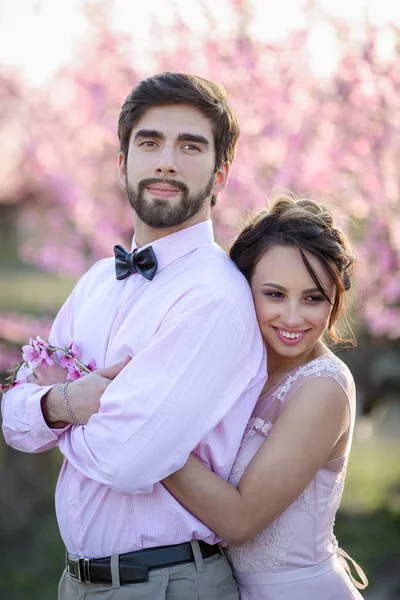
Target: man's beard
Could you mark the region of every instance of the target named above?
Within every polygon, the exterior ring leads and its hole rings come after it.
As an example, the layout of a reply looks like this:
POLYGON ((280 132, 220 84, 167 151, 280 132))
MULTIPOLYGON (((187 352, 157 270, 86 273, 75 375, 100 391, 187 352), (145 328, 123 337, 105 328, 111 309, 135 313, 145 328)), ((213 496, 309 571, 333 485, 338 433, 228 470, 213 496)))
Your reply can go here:
POLYGON ((148 226, 154 228, 169 228, 178 226, 187 221, 197 214, 203 207, 211 192, 212 187, 214 183, 214 174, 213 174, 204 190, 193 196, 189 196, 189 189, 184 183, 170 179, 149 178, 140 181, 137 187, 137 191, 126 179, 126 186, 128 198, 130 204, 140 219, 148 226), (144 192, 145 188, 152 184, 159 184, 164 183, 174 187, 181 191, 181 199, 172 205, 170 204, 168 200, 154 197, 148 201, 144 197, 144 192))

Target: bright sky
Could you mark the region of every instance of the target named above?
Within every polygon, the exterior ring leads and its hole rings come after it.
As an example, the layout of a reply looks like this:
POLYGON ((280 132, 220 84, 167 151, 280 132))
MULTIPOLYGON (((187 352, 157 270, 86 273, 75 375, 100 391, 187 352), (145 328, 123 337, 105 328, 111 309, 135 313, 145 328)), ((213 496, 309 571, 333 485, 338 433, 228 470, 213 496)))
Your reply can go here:
MULTIPOLYGON (((88 22, 81 9, 86 0, 69 0, 62 2, 55 0, 0 0, 0 65, 17 66, 22 72, 28 84, 39 85, 47 80, 53 72, 72 58, 76 44, 89 30, 88 22)), ((112 7, 112 25, 115 29, 132 35, 132 51, 140 49, 142 57, 149 56, 156 24, 157 31, 166 31, 174 22, 178 15, 200 34, 209 35, 209 24, 201 7, 203 5, 214 22, 213 35, 226 36, 235 28, 231 0, 153 0, 149 2, 130 0, 110 0, 112 7)), ((362 36, 365 19, 382 29, 380 48, 382 58, 389 60, 394 47, 394 37, 388 26, 391 22, 400 25, 400 0, 314 0, 314 4, 327 14, 337 15, 353 26, 355 36, 362 36)), ((304 26, 304 15, 301 10, 305 0, 246 0, 251 10, 250 31, 253 36, 260 39, 279 39, 291 31, 304 26)), ((322 76, 329 74, 335 66, 338 56, 338 49, 333 31, 327 23, 321 20, 310 32, 309 46, 310 64, 315 71, 322 76)), ((95 3, 101 0, 90 0, 95 3)))

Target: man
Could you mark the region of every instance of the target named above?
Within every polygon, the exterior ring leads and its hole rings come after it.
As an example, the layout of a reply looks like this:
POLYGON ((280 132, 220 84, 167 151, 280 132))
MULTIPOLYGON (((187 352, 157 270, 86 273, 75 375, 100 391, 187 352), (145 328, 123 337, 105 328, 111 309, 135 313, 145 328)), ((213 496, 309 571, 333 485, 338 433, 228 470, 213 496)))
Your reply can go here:
POLYGON ((8 391, 3 402, 3 428, 6 441, 17 449, 36 453, 58 445, 65 458, 56 490, 56 511, 61 534, 67 549, 67 567, 59 586, 59 600, 97 597, 105 599, 239 598, 231 572, 218 544, 218 538, 180 505, 159 482, 184 464, 192 452, 220 476, 228 478, 243 432, 265 380, 265 354, 254 311, 250 288, 240 273, 213 240, 210 212, 218 193, 226 186, 239 132, 236 116, 227 101, 225 91, 217 84, 192 75, 165 72, 138 83, 124 103, 119 120, 119 176, 132 207, 135 232, 131 254, 116 246, 116 261, 107 258, 94 265, 79 282, 55 320, 49 341, 62 348, 71 338, 81 347, 84 363, 95 357, 98 366, 119 363, 66 385, 51 385, 51 375, 36 370, 27 383, 8 391))

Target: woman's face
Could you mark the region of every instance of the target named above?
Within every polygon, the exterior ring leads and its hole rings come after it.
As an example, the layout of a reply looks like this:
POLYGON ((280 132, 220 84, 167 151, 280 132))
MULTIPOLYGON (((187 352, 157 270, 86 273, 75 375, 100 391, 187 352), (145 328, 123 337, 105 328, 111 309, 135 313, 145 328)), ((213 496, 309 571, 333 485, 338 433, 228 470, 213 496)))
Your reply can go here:
MULTIPOLYGON (((257 264, 252 278, 251 285, 259 325, 268 349, 281 357, 301 359, 303 354, 306 359, 328 326, 332 306, 320 292, 308 271, 297 248, 293 247, 275 246, 266 252, 257 264)), ((335 294, 335 285, 319 260, 312 254, 304 252, 310 264, 329 298, 333 301, 335 294)))

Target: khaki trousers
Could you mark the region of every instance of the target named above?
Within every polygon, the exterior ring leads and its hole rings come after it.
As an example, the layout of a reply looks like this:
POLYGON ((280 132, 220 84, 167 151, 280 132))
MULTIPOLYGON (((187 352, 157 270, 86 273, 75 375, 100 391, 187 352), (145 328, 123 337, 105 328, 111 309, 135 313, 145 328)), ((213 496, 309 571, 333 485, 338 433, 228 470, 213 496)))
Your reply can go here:
POLYGON ((153 569, 149 571, 149 578, 147 582, 124 585, 120 586, 118 570, 116 563, 111 568, 113 580, 112 584, 92 584, 80 583, 72 579, 65 570, 60 581, 58 592, 58 600, 184 600, 239 600, 239 595, 229 564, 223 554, 218 554, 203 560, 196 542, 192 542, 193 549, 196 562, 159 569, 153 569))

